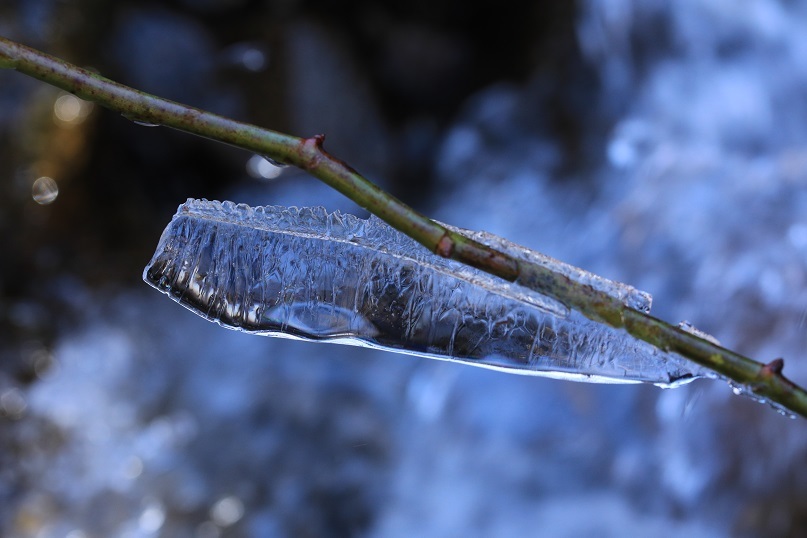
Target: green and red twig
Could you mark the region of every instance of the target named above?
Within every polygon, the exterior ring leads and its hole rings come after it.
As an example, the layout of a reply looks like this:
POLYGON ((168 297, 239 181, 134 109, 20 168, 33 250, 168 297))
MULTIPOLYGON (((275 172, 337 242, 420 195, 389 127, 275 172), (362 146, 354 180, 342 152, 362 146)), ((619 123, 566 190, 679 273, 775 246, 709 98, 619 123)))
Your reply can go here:
POLYGON ((133 89, 49 55, 0 37, 0 67, 13 69, 115 111, 132 120, 169 127, 238 147, 305 170, 437 254, 472 266, 509 281, 513 281, 551 297, 580 312, 590 319, 622 329, 664 351, 673 352, 714 371, 761 398, 768 400, 791 412, 807 418, 807 392, 782 376, 783 359, 762 364, 625 305, 609 295, 576 282, 545 267, 515 259, 440 225, 379 188, 342 161, 326 152, 323 147, 324 137, 299 138, 230 119, 133 89))

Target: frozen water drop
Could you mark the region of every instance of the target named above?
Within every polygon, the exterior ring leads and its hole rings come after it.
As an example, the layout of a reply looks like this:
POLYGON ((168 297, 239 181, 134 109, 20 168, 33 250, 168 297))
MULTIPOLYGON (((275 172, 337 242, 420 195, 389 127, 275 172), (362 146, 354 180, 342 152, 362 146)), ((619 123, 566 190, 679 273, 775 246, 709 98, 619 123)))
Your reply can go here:
POLYGON ((708 341, 714 344, 719 346, 720 342, 713 336, 698 329, 690 322, 686 320, 682 320, 678 325, 680 329, 688 333, 708 341))
POLYGON ((32 196, 35 202, 41 205, 47 205, 53 203, 58 196, 59 192, 58 185, 55 180, 47 176, 43 176, 35 180, 32 186, 32 196))
POLYGON ((771 405, 775 410, 776 412, 785 417, 791 419, 796 419, 797 415, 794 413, 782 407, 775 404, 771 404, 771 405))
POLYGON ((796 418, 796 415, 788 409, 764 396, 757 394, 753 386, 740 384, 730 381, 729 384, 734 394, 748 398, 758 403, 767 405, 771 408, 775 410, 780 414, 789 418, 796 418))

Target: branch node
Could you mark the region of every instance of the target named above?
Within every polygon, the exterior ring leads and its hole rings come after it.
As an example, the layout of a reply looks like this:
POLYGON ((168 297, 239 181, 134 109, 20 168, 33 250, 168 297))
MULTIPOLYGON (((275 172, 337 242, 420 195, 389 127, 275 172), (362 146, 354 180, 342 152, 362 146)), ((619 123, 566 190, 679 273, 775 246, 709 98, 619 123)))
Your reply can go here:
POLYGON ((325 138, 325 134, 319 134, 302 140, 302 154, 310 153, 309 160, 303 164, 303 168, 309 171, 317 167, 323 159, 323 158, 328 156, 323 147, 323 143, 325 138))
POLYGON ((768 378, 781 375, 784 365, 784 358, 777 358, 762 366, 761 371, 761 377, 768 378))
POLYGON ((311 137, 305 138, 303 142, 304 146, 308 147, 312 147, 319 150, 323 150, 323 145, 325 138, 325 134, 318 134, 311 137))
POLYGON ((452 255, 454 248, 454 241, 450 238, 448 233, 445 233, 438 241, 435 247, 434 253, 444 258, 448 258, 452 255))

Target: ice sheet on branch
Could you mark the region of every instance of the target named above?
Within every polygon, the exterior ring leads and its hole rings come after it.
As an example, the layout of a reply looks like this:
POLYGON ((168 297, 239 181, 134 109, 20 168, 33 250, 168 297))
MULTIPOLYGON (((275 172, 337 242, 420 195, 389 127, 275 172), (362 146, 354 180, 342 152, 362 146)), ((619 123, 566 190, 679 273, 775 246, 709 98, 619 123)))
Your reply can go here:
MULTIPOLYGON (((432 253, 374 216, 367 220, 319 208, 251 207, 226 201, 188 200, 178 211, 162 235, 154 257, 143 272, 145 281, 192 311, 223 326, 250 333, 318 341, 334 341, 525 374, 594 382, 645 382, 672 387, 705 374, 699 368, 673 353, 665 353, 621 330, 592 321, 549 297, 432 253)), ((487 233, 459 231, 521 259, 539 263, 614 296, 630 307, 649 312, 651 298, 647 293, 576 268, 487 233)))

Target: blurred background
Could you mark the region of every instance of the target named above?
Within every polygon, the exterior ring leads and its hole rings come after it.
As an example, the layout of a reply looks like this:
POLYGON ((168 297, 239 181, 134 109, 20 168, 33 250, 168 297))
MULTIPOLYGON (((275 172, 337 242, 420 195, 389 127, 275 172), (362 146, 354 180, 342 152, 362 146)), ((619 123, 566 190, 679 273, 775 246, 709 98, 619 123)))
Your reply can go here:
MULTIPOLYGON (((703 380, 678 389, 580 384, 529 378, 363 349, 271 339, 229 332, 192 314, 142 283, 141 274, 174 210, 189 196, 257 204, 319 205, 365 215, 351 203, 306 175, 244 152, 166 129, 143 127, 15 72, 0 72, 0 535, 16 537, 477 536, 804 536, 807 532, 807 424, 734 394, 726 384, 703 380)), ((494 233, 654 294, 654 314, 673 322, 687 319, 731 348, 764 361, 785 356, 785 374, 804 386, 807 378, 807 2, 770 0, 501 2, 493 7, 458 1, 176 0, 161 2, 86 0, 0 0, 0 33, 149 92, 295 135, 327 134, 326 148, 398 196, 441 221, 494 233)))

